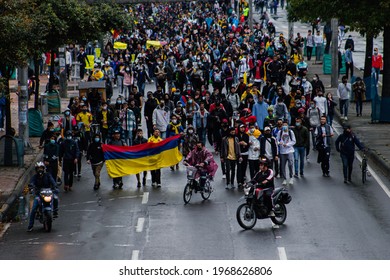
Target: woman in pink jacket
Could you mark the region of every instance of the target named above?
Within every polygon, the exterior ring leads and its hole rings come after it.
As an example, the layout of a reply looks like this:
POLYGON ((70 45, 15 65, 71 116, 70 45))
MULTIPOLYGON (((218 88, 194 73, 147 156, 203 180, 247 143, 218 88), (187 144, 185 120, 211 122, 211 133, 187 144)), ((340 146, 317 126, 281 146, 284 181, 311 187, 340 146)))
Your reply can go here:
POLYGON ((127 65, 127 66, 120 71, 123 75, 124 76, 123 83, 125 100, 128 100, 128 97, 134 82, 134 75, 132 70, 130 66, 127 65))

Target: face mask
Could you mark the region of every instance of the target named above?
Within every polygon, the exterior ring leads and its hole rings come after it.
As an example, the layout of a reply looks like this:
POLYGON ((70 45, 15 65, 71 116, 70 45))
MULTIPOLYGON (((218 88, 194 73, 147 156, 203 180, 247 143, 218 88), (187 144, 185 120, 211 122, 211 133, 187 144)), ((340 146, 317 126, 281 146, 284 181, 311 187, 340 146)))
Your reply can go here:
POLYGON ((313 81, 317 81, 317 78, 315 77, 314 76, 313 81))
POLYGON ((103 110, 107 110, 107 106, 103 106, 105 107, 102 107, 103 110))
POLYGON ((249 130, 250 133, 254 133, 255 129, 253 128, 249 130))
POLYGON ((39 176, 41 176, 45 173, 44 172, 43 170, 39 170, 38 173, 39 176))
POLYGON ((191 100, 189 100, 188 103, 191 104, 194 102, 191 100))
POLYGON ((94 139, 97 144, 100 140, 100 138, 96 138, 94 139))
POLYGON ((296 125, 298 127, 302 126, 301 125, 301 123, 297 122, 296 125))
POLYGON ((288 127, 289 126, 284 126, 282 127, 283 131, 287 131, 288 127))
POLYGON ((302 82, 306 82, 306 79, 302 79, 302 82))
POLYGON ((70 114, 70 112, 68 111, 64 113, 66 114, 64 115, 69 116, 70 114))
POLYGON ((83 113, 87 112, 87 109, 83 109, 82 112, 85 112, 83 113))
POLYGON ((188 133, 191 134, 193 133, 193 130, 188 130, 188 133))
POLYGON ((55 130, 53 128, 49 130, 52 132, 55 130))
POLYGON ((177 120, 172 120, 173 125, 174 124, 177 124, 177 120))
POLYGON ((72 136, 67 136, 66 138, 69 140, 73 139, 72 138, 72 136))
POLYGON ((51 139, 50 142, 51 144, 55 144, 57 142, 53 139, 51 139))
POLYGON ((131 70, 128 68, 126 68, 126 71, 129 72, 131 70))
POLYGON ((374 55, 377 55, 378 53, 379 52, 374 52, 374 55))
POLYGON ((297 103, 296 106, 298 108, 302 107, 302 104, 301 103, 297 103))
POLYGON ((202 147, 197 147, 198 152, 199 151, 202 151, 202 147))

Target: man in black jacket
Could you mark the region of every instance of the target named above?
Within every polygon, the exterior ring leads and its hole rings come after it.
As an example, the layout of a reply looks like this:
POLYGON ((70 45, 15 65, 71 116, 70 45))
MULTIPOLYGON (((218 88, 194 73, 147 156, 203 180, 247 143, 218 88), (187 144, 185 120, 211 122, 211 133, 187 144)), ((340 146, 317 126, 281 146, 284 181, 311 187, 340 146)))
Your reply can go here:
MULTIPOLYGON (((141 129, 137 129, 136 137, 135 138, 133 142, 133 146, 136 145, 147 143, 149 141, 144 137, 143 136, 143 130, 141 129)), ((146 183, 147 171, 144 171, 143 173, 142 186, 146 186, 146 183)), ((141 173, 137 173, 139 174, 136 174, 137 182, 137 187, 139 188, 141 187, 140 176, 141 173)))
POLYGON ((294 134, 296 139, 296 142, 294 146, 294 164, 295 172, 294 177, 298 177, 298 162, 300 163, 299 168, 300 176, 303 177, 304 175, 304 170, 305 152, 308 145, 310 145, 310 138, 308 129, 304 126, 302 124, 302 119, 298 117, 298 118, 295 119, 295 126, 293 129, 294 134))
POLYGON ((93 189, 95 190, 99 189, 100 185, 100 173, 104 163, 104 155, 101 141, 100 134, 95 134, 94 138, 90 145, 88 146, 87 153, 87 163, 91 165, 92 169, 95 179, 95 181, 93 189))
POLYGON ((245 182, 247 166, 248 164, 248 160, 249 150, 248 152, 249 146, 249 136, 246 132, 246 128, 245 124, 240 124, 238 130, 237 137, 239 142, 241 155, 242 157, 242 161, 238 163, 237 174, 238 183, 238 187, 241 188, 245 182))
POLYGON ((80 152, 77 143, 73 139, 72 131, 67 131, 65 134, 65 140, 61 143, 60 150, 60 164, 63 163, 62 167, 64 172, 64 189, 66 192, 71 190, 73 183, 73 172, 75 169, 75 165, 77 164, 80 152))
POLYGON ((365 149, 363 145, 359 140, 356 135, 352 133, 351 127, 349 125, 344 127, 343 133, 338 136, 335 143, 336 149, 340 154, 342 161, 343 167, 344 183, 351 182, 351 178, 354 158, 355 152, 355 145, 361 150, 365 149))

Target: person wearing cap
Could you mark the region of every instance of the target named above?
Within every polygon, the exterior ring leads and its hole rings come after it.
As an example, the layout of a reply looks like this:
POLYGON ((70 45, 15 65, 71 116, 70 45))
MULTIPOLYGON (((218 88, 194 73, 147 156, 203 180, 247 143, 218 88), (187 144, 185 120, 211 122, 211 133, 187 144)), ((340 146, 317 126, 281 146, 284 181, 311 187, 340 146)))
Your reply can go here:
POLYGON ((225 189, 235 189, 234 182, 236 170, 236 166, 243 161, 241 154, 239 141, 236 135, 235 128, 230 126, 228 136, 223 138, 221 148, 221 162, 224 162, 226 165, 226 185, 225 189))
POLYGON ((272 134, 272 129, 268 126, 267 125, 264 129, 264 133, 259 137, 260 149, 259 148, 260 157, 265 157, 269 159, 271 169, 274 165, 275 167, 275 177, 278 175, 279 171, 279 164, 278 159, 279 161, 278 155, 279 151, 278 146, 276 139, 272 134))
POLYGON ((378 48, 374 48, 374 51, 372 57, 372 72, 374 73, 376 85, 378 84, 379 80, 380 71, 383 69, 383 59, 382 55, 378 52, 378 48))
POLYGON ((95 190, 99 189, 100 185, 100 173, 103 166, 105 160, 103 151, 102 146, 101 138, 100 134, 95 134, 91 143, 88 147, 87 150, 87 156, 86 154, 87 163, 91 165, 92 171, 95 178, 95 180, 93 188, 95 190))
POLYGON ((335 142, 336 149, 340 154, 341 159, 343 167, 344 183, 351 182, 352 172, 355 155, 355 144, 360 150, 364 150, 364 145, 360 141, 356 135, 352 132, 350 124, 344 127, 343 133, 338 136, 335 142))
MULTIPOLYGON (((117 129, 114 129, 112 137, 108 144, 110 145, 119 146, 126 146, 126 144, 125 140, 121 138, 121 134, 122 134, 121 130, 117 129)), ((113 178, 113 189, 118 189, 116 188, 122 189, 123 185, 122 177, 115 177, 117 178, 113 178)))

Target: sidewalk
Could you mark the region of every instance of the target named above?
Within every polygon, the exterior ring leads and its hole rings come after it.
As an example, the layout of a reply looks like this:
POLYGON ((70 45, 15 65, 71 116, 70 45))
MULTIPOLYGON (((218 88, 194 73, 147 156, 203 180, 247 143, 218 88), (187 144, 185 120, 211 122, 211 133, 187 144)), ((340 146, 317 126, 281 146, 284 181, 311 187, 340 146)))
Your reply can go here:
MULTIPOLYGON (((13 209, 14 203, 18 198, 29 181, 34 171, 34 165, 36 161, 41 160, 43 150, 39 148, 39 137, 30 137, 29 139, 32 148, 25 148, 24 165, 22 168, 16 167, 8 167, 0 166, 0 176, 1 180, 0 185, 0 229, 1 227, 1 222, 14 218, 17 210, 13 209)), ((15 92, 17 85, 17 81, 15 80, 10 81, 11 95, 11 125, 16 131, 16 137, 18 133, 18 97, 15 92)), ((46 75, 40 75, 40 92, 45 92, 45 90, 48 79, 46 75)), ((61 101, 61 109, 66 108, 70 98, 63 98, 61 101)), ((45 129, 51 115, 43 116, 44 125, 45 129)), ((28 108, 34 108, 34 97, 31 97, 28 108)), ((4 132, 0 132, 0 137, 6 133, 4 132)))
MULTIPOLYGON (((348 117, 348 122, 340 118, 339 106, 337 106, 335 114, 335 120, 342 126, 345 124, 351 125, 353 131, 369 150, 367 153, 368 160, 370 165, 373 164, 388 178, 390 178, 390 123, 371 123, 371 101, 363 102, 363 111, 362 116, 357 117, 356 115, 355 102, 350 102, 348 117)), ((331 75, 324 75, 322 69, 322 65, 316 65, 312 62, 308 62, 309 66, 309 79, 310 81, 313 74, 317 73, 325 86, 325 93, 330 92, 335 96, 335 101, 339 104, 337 96, 337 88, 331 88, 331 75)), ((356 68, 354 70, 354 76, 363 78, 363 71, 356 68)), ((377 90, 382 91, 381 86, 377 90)), ((340 82, 342 76, 340 74, 340 82)))

